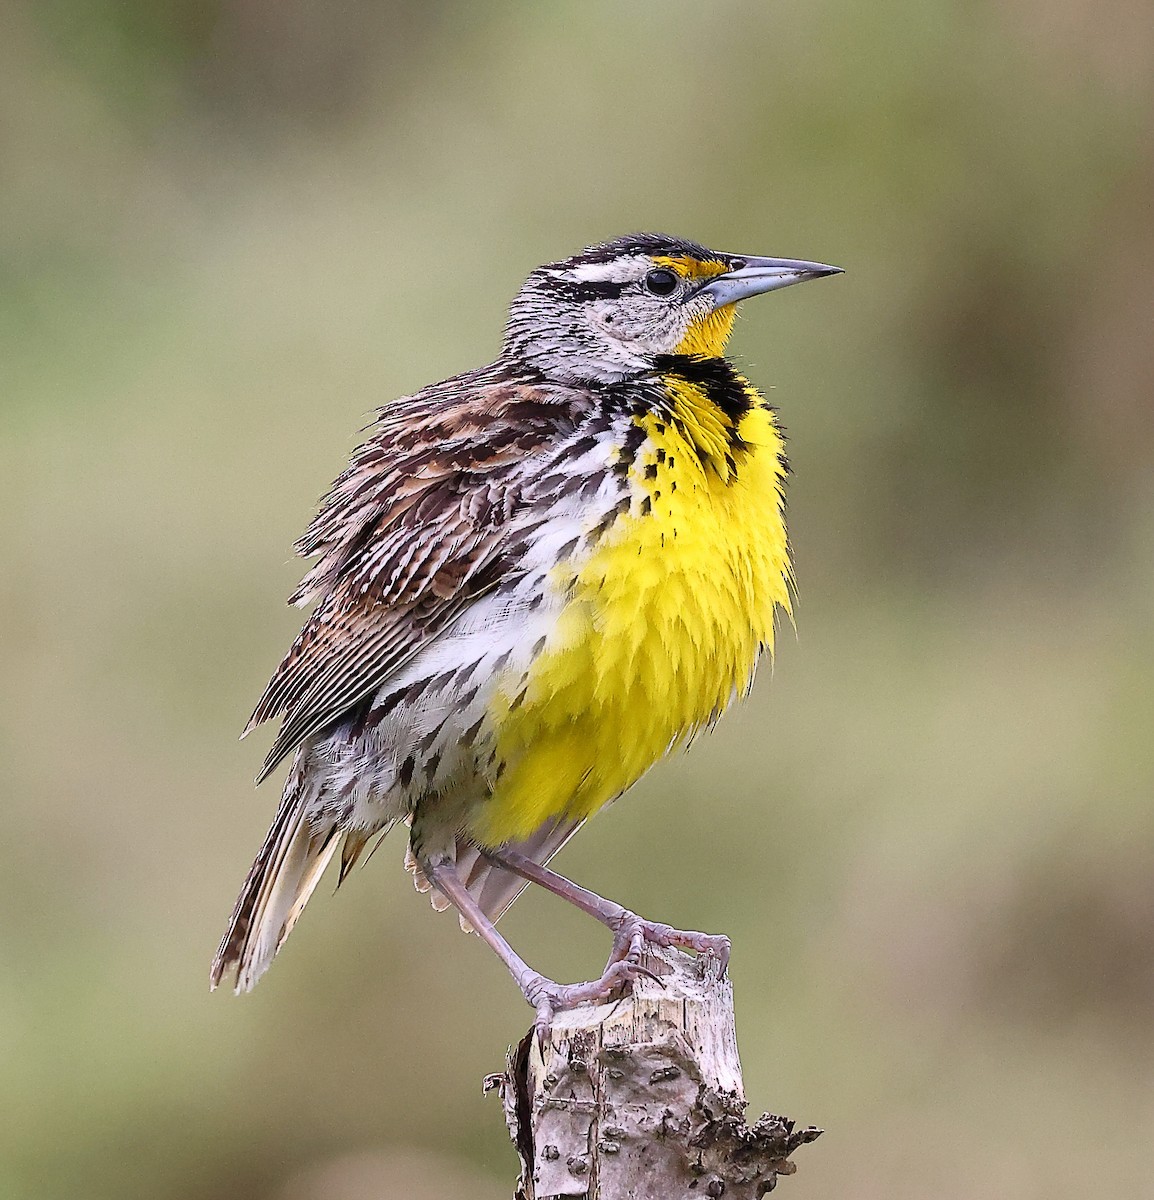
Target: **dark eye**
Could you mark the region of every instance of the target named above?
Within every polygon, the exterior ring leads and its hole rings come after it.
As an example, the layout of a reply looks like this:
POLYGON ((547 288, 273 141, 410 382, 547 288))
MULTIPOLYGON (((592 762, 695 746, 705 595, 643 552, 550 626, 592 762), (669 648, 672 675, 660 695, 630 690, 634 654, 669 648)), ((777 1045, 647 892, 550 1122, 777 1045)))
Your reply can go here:
POLYGON ((648 272, 644 280, 644 286, 651 294, 662 297, 670 296, 676 291, 679 285, 679 278, 675 272, 661 267, 648 272))

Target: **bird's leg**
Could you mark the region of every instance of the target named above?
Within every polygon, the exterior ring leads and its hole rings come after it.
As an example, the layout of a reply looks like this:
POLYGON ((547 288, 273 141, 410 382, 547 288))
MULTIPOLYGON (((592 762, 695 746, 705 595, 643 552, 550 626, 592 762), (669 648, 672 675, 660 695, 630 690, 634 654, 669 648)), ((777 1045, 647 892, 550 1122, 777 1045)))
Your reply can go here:
POLYGON ((421 861, 421 867, 427 879, 446 896, 477 933, 503 961, 526 999, 535 1009, 537 1035, 543 1045, 547 1038, 554 1014, 588 1001, 602 1001, 612 998, 622 985, 644 971, 636 960, 623 955, 609 963, 599 979, 576 984, 559 984, 531 968, 513 949, 476 902, 461 879, 454 864, 448 861, 421 861))
POLYGON ((718 958, 723 973, 728 963, 731 943, 727 937, 674 928, 668 925, 646 920, 615 902, 597 895, 556 872, 515 851, 507 849, 482 849, 481 853, 492 863, 542 887, 570 903, 608 927, 613 932, 614 941, 607 968, 622 962, 638 965, 645 942, 688 949, 698 954, 713 954, 718 958))

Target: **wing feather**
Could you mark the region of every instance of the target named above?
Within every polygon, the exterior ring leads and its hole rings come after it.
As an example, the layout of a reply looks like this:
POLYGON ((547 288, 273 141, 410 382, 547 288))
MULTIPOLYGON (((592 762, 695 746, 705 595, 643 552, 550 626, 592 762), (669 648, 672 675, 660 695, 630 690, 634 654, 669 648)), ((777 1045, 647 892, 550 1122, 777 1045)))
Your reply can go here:
POLYGON ((506 552, 517 516, 524 507, 534 458, 575 430, 592 405, 587 393, 527 379, 502 378, 489 371, 458 377, 398 401, 382 411, 367 441, 355 452, 296 548, 301 555, 317 559, 291 598, 292 603, 318 602, 259 700, 245 733, 270 718, 284 718, 257 782, 302 741, 339 720, 459 618, 472 602, 516 572, 517 564, 506 552))

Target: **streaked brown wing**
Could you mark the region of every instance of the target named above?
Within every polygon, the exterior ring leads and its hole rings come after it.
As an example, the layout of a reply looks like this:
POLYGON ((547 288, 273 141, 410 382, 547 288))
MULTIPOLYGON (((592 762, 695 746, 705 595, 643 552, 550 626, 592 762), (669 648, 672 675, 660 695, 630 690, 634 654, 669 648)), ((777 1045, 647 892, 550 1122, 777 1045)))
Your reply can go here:
POLYGON ((450 380, 389 406, 329 493, 296 549, 318 559, 292 598, 293 603, 320 601, 272 678, 244 732, 276 715, 284 721, 257 780, 261 780, 300 742, 338 720, 460 616, 474 600, 516 571, 504 553, 514 517, 523 506, 524 463, 574 429, 582 410, 582 394, 525 381, 493 380, 482 373, 450 380))

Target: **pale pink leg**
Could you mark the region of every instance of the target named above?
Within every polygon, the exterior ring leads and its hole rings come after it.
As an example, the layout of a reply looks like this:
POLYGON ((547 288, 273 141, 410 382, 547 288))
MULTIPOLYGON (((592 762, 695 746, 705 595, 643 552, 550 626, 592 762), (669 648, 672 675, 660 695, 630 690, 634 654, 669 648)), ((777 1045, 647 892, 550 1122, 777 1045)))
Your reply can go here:
POLYGON ((727 967, 730 951, 730 940, 724 936, 677 929, 667 925, 646 920, 615 902, 603 898, 514 850, 482 850, 482 854, 492 862, 568 901, 609 928, 614 933, 614 944, 608 966, 621 962, 638 963, 644 942, 689 949, 698 954, 712 954, 718 958, 722 971, 727 967))
POLYGON ((537 1034, 543 1045, 555 1014, 588 1001, 602 1001, 612 998, 624 985, 639 974, 646 973, 633 958, 623 954, 611 960, 599 980, 573 984, 558 984, 532 969, 512 948, 481 909, 460 878, 454 864, 446 862, 422 862, 422 868, 429 881, 444 894, 506 965, 526 999, 535 1009, 537 1034))

